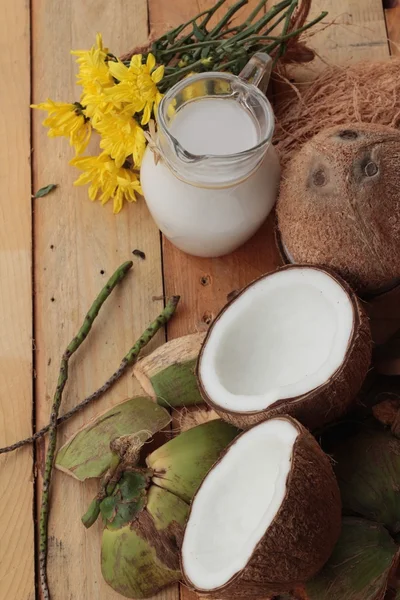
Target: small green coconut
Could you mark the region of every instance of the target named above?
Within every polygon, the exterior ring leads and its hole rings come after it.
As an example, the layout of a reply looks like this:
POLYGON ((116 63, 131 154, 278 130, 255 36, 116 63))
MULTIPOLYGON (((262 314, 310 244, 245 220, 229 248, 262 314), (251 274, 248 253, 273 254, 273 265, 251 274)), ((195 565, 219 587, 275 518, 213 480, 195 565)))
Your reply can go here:
POLYGON ((320 573, 306 585, 306 600, 383 600, 388 586, 388 581, 392 570, 396 567, 399 556, 399 549, 385 528, 378 524, 355 518, 344 518, 342 526, 342 533, 330 559, 320 573))
POLYGON ((236 427, 218 419, 200 425, 182 433, 159 448, 147 457, 146 461, 147 465, 153 472, 152 479, 153 483, 173 493, 189 503, 193 497, 207 472, 220 456, 221 452, 240 432, 236 427))
POLYGON ((180 580, 179 546, 188 512, 189 506, 175 495, 153 485, 145 492, 146 479, 131 473, 126 473, 118 485, 113 495, 102 502, 101 510, 105 525, 102 541, 101 560, 102 573, 105 580, 114 590, 126 597, 139 599, 151 597, 163 588, 180 580))
POLYGON ((99 477, 106 471, 98 495, 94 498, 82 520, 86 527, 92 526, 100 514, 105 524, 102 543, 102 570, 105 580, 114 590, 129 598, 148 598, 164 587, 180 579, 179 547, 191 500, 209 469, 226 447, 240 433, 236 428, 218 419, 192 428, 166 443, 147 457, 147 466, 142 465, 137 451, 151 435, 169 423, 170 417, 166 410, 147 398, 135 398, 112 409, 84 428, 61 449, 57 458, 57 467, 68 474, 83 480, 89 477, 99 477))
MULTIPOLYGON (((281 595, 273 600, 384 600, 391 576, 398 563, 399 557, 399 549, 383 526, 358 518, 345 517, 343 521, 341 535, 329 560, 320 572, 304 586, 299 586, 288 595, 281 595)), ((390 600, 395 600, 395 596, 390 596, 390 600)))
POLYGON ((307 142, 294 157, 286 169, 277 205, 278 229, 278 242, 288 262, 324 265, 335 270, 361 294, 380 293, 400 283, 400 131, 377 124, 357 124, 326 129, 307 142))
POLYGON ((197 359, 205 334, 200 332, 172 340, 156 349, 153 353, 139 361, 134 368, 134 373, 145 392, 162 406, 169 407, 186 407, 204 403, 199 391, 195 374, 195 367, 197 359))
POLYGON ((385 526, 394 534, 398 534, 400 530, 400 440, 392 436, 391 432, 372 429, 365 429, 355 436, 343 442, 334 450, 335 470, 341 492, 344 511, 362 516, 385 526))

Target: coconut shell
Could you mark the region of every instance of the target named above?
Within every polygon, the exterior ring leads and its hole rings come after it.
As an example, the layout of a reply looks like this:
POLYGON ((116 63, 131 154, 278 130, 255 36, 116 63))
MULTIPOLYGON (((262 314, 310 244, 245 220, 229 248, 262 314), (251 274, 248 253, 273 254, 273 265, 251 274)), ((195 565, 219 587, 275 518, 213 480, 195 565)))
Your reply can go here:
POLYGON ((400 440, 392 436, 390 432, 371 429, 366 429, 357 435, 340 444, 333 452, 335 463, 335 471, 341 491, 343 507, 346 512, 359 515, 383 525, 395 534, 400 533, 400 440))
POLYGON ((107 583, 116 591, 126 597, 138 599, 151 597, 163 588, 180 580, 179 555, 178 547, 183 532, 183 528, 188 512, 188 505, 166 490, 151 486, 148 492, 147 505, 145 509, 141 511, 132 523, 127 523, 117 529, 105 528, 103 533, 101 557, 102 574, 107 583))
MULTIPOLYGON (((289 417, 282 417, 295 425, 299 432, 293 447, 291 469, 287 479, 286 494, 276 515, 265 534, 256 547, 245 569, 238 573, 225 585, 209 593, 202 590, 196 590, 206 597, 217 598, 256 600, 284 591, 293 589, 299 582, 303 582, 314 576, 327 561, 338 539, 341 528, 341 503, 339 490, 329 458, 323 452, 313 436, 295 420, 289 417)), ((184 566, 182 569, 185 581, 189 588, 193 589, 191 582, 185 576, 184 566)), ((218 462, 223 458, 228 448, 218 462)))
POLYGON ((238 429, 219 419, 200 425, 182 433, 159 448, 147 457, 146 461, 148 468, 154 471, 152 479, 153 483, 175 494, 185 501, 190 502, 209 469, 216 461, 222 452, 239 433, 238 429))
POLYGON ((277 206, 278 228, 282 246, 290 262, 326 265, 335 270, 361 294, 380 293, 400 282, 400 131, 386 126, 375 124, 351 124, 327 129, 321 132, 303 146, 287 167, 281 188, 277 206))
MULTIPOLYGON (((264 420, 277 416, 286 414, 292 416, 309 429, 316 429, 342 416, 351 408, 367 374, 370 365, 372 348, 371 335, 368 319, 361 303, 346 282, 330 270, 322 267, 316 267, 337 280, 349 297, 354 309, 354 327, 345 358, 341 366, 326 383, 301 396, 279 400, 263 410, 251 412, 231 412, 217 405, 207 394, 199 376, 199 362, 196 368, 200 390, 206 403, 220 415, 222 419, 242 429, 248 428, 264 420)), ((230 302, 215 319, 208 332, 199 355, 199 361, 207 341, 220 317, 230 305, 230 302)), ((240 292, 243 293, 260 280, 256 280, 240 292)), ((295 268, 288 264, 279 270, 295 268)), ((305 269, 311 265, 298 265, 305 269)))
POLYGON ((134 369, 134 374, 145 392, 159 404, 168 408, 173 407, 192 406, 203 402, 197 384, 195 373, 195 367, 197 359, 204 337, 204 333, 196 333, 172 340, 161 346, 148 356, 138 362, 134 369))
POLYGON ((73 477, 82 481, 88 478, 101 477, 111 464, 112 452, 110 448, 110 442, 124 436, 137 434, 138 448, 159 431, 166 427, 171 422, 171 417, 167 411, 153 402, 149 397, 135 397, 120 404, 107 411, 76 432, 62 447, 57 454, 55 466, 73 477))

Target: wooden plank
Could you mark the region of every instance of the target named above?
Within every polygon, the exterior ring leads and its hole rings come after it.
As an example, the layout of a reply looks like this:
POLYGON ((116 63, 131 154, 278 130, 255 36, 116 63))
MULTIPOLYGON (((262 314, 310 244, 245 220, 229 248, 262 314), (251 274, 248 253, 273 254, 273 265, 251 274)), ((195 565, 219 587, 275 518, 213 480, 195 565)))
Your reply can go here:
MULTIPOLYGON (((1 275, 0 296, 0 447, 32 434, 32 298, 31 269, 32 265, 30 135, 30 25, 29 2, 18 0, 3 5, 0 23, 0 37, 2 41, 2 51, 0 57, 0 76, 3 88, 0 98, 0 135, 2 142, 0 149, 0 177, 2 198, 0 214, 0 271, 1 275)), ((11 600, 34 600, 34 580, 33 461, 32 448, 26 448, 15 453, 0 456, 0 598, 11 600)))
POLYGON ((388 35, 390 46, 391 54, 396 56, 400 54, 400 5, 397 5, 392 8, 388 8, 385 12, 385 16, 387 28, 388 35))
MULTIPOLYGON (((152 297, 163 295, 159 233, 149 216, 144 202, 126 206, 118 216, 112 215, 112 206, 89 202, 85 188, 75 188, 71 185, 78 173, 66 163, 73 156, 67 141, 59 138, 49 140, 40 124, 42 115, 34 114, 34 178, 36 188, 51 182, 60 184, 56 191, 36 203, 35 218, 36 339, 37 351, 37 427, 47 424, 62 351, 77 330, 89 305, 114 269, 125 260, 133 258, 135 267, 122 286, 113 293, 99 317, 87 341, 71 362, 70 375, 62 407, 64 412, 98 387, 116 367, 123 356, 150 321, 162 308, 162 301, 152 301, 152 297), (145 260, 131 256, 134 248, 140 248, 147 255, 145 260)), ((147 0, 119 0, 115 3, 104 0, 33 0, 33 80, 34 102, 50 97, 55 100, 76 101, 80 95, 74 83, 76 70, 69 49, 90 48, 93 44, 97 30, 103 33, 104 41, 115 54, 120 54, 147 40, 147 0)), ((96 483, 81 484, 56 471, 53 483, 51 505, 49 561, 48 570, 52 600, 80 600, 89 599, 116 600, 121 598, 103 582, 100 570, 101 523, 86 531, 79 520, 96 492, 96 483)), ((94 415, 138 392, 140 388, 129 374, 106 397, 60 430, 60 443, 94 415)), ((43 471, 44 447, 41 443, 38 448, 38 470, 43 471)), ((161 596, 165 600, 176 600, 177 592, 173 588, 161 596)), ((166 339, 161 333, 154 342, 152 347, 166 339)))

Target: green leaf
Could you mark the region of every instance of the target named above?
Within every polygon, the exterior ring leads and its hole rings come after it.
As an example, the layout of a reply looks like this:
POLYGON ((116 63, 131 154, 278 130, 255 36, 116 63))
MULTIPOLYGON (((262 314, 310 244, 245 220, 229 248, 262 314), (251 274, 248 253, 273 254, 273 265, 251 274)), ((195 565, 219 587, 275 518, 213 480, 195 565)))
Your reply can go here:
POLYGON ((39 198, 43 197, 47 195, 51 192, 56 188, 59 186, 56 184, 50 184, 41 188, 35 193, 34 198, 39 198))
POLYGON ((197 40, 200 41, 204 41, 206 36, 205 35, 203 31, 201 31, 201 30, 196 23, 195 21, 193 24, 193 33, 197 40))
POLYGON ((149 483, 149 476, 145 473, 128 471, 124 473, 111 496, 105 498, 100 505, 100 509, 102 517, 108 528, 114 530, 119 529, 132 522, 143 509, 146 504, 147 491, 146 490, 149 483))
POLYGON ((110 466, 113 454, 110 448, 110 442, 120 437, 130 435, 137 435, 139 446, 152 437, 152 435, 167 426, 171 420, 169 413, 150 399, 146 397, 136 397, 114 407, 90 423, 74 435, 58 452, 56 460, 56 467, 70 475, 82 481, 88 478, 101 477, 110 466))

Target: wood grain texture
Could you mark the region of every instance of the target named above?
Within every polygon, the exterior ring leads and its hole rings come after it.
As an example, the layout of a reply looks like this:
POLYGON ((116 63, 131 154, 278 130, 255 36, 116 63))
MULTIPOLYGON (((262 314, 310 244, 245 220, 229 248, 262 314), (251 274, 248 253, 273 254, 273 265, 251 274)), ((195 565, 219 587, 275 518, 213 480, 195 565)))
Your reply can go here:
MULTIPOLYGON (((87 309, 107 279, 119 264, 132 258, 134 266, 127 278, 113 293, 102 310, 86 342, 71 361, 69 382, 65 391, 61 412, 65 411, 102 384, 147 325, 161 310, 163 303, 151 299, 163 294, 159 232, 150 218, 144 202, 126 206, 119 215, 113 216, 111 204, 101 207, 99 203, 91 203, 84 188, 75 188, 71 185, 79 173, 67 164, 73 153, 65 139, 48 139, 41 125, 43 115, 35 111, 33 132, 34 150, 34 180, 36 188, 54 181, 59 187, 52 194, 35 202, 35 262, 36 300, 35 304, 37 367, 37 427, 48 423, 51 400, 55 387, 61 353, 80 325, 87 309), (136 247, 146 252, 146 260, 131 256, 136 247)), ((116 55, 147 39, 147 0, 85 0, 32 0, 33 41, 33 93, 35 103, 50 97, 55 100, 74 101, 79 99, 79 89, 75 85, 76 67, 69 50, 91 48, 98 30, 103 33, 105 43, 116 55)), ((81 484, 62 473, 55 471, 52 489, 48 572, 52 600, 120 599, 103 581, 100 570, 101 523, 86 532, 80 520, 96 490, 96 483, 81 484)), ((138 392, 139 388, 129 373, 109 394, 59 430, 59 445, 94 415, 138 392)), ((42 472, 45 449, 43 444, 38 445, 38 469, 42 472)), ((164 600, 175 600, 177 593, 173 588, 160 596, 164 600)), ((152 349, 166 338, 162 332, 151 344, 152 349)))
POLYGON ((400 54, 400 6, 398 3, 395 7, 387 9, 385 12, 385 16, 387 27, 387 32, 389 40, 391 54, 396 56, 400 54))
MULTIPOLYGON (((2 4, 0 23, 0 36, 2 47, 0 58, 0 77, 2 88, 0 96, 0 180, 1 190, 0 213, 0 331, 0 446, 6 445, 32 433, 32 298, 31 275, 31 179, 30 156, 30 28, 29 2, 25 0, 2 4)), ((34 590, 33 456, 31 448, 27 448, 0 458, 0 598, 6 600, 34 600, 34 590)))

